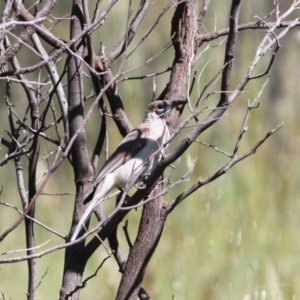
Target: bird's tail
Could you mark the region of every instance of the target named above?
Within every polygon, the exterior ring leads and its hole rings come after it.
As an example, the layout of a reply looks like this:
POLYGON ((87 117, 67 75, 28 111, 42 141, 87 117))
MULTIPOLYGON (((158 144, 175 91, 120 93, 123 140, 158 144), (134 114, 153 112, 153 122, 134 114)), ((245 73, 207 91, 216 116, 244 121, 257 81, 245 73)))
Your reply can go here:
MULTIPOLYGON (((90 203, 83 215, 79 221, 78 225, 77 226, 71 237, 70 242, 75 241, 77 237, 85 223, 88 219, 90 216, 92 212, 95 207, 95 203, 90 203)), ((96 203, 100 203, 102 199, 99 199, 99 202, 96 203)))
POLYGON ((108 193, 115 185, 114 177, 110 174, 108 174, 101 182, 97 187, 94 193, 93 199, 90 201, 88 206, 86 210, 80 220, 70 240, 71 242, 75 240, 80 232, 84 224, 91 214, 95 207, 101 203, 105 198, 108 193))

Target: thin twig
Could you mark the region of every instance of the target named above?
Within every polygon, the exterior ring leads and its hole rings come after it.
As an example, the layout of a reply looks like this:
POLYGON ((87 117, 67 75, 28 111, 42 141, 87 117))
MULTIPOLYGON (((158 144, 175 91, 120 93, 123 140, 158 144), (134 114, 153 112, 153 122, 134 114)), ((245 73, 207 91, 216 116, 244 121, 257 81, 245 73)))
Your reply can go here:
POLYGON ((255 153, 260 146, 272 135, 278 131, 284 124, 285 123, 282 123, 277 126, 265 134, 265 136, 254 145, 251 149, 240 156, 236 156, 232 157, 230 161, 225 165, 213 174, 204 178, 200 180, 187 190, 176 197, 170 204, 168 208, 168 214, 180 203, 186 198, 200 188, 205 185, 211 182, 228 172, 234 165, 243 160, 249 156, 255 154, 255 153))
MULTIPOLYGON (((54 234, 62 238, 63 239, 65 239, 65 236, 56 231, 44 224, 34 218, 29 216, 30 215, 26 215, 26 219, 27 218, 31 220, 35 223, 41 227, 54 234)), ((23 212, 17 207, 8 203, 2 202, 0 202, 0 205, 4 205, 4 206, 12 208, 17 211, 20 215, 23 215, 23 212)))

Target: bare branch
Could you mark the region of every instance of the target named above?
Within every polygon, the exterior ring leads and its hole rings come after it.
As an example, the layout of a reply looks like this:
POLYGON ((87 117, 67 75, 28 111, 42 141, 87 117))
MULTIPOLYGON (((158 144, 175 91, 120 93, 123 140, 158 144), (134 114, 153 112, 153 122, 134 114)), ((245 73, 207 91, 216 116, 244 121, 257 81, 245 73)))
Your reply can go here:
MULTIPOLYGON (((63 240, 65 237, 63 235, 49 227, 37 220, 28 215, 26 215, 26 219, 27 218, 31 220, 35 223, 37 224, 48 231, 62 238, 63 240)), ((3 205, 12 208, 17 211, 21 216, 23 213, 20 209, 15 206, 8 203, 2 202, 0 202, 0 205, 3 205)), ((37 249, 37 247, 34 247, 34 249, 37 249)))
MULTIPOLYGON (((293 21, 282 21, 278 24, 277 22, 269 22, 268 25, 267 25, 261 21, 248 23, 239 25, 238 27, 238 31, 240 31, 252 29, 252 30, 259 29, 268 29, 270 25, 270 27, 272 27, 276 26, 276 28, 288 28, 292 25, 293 27, 300 26, 300 18, 296 19, 295 18, 295 22, 293 21)), ((199 34, 197 37, 197 42, 199 46, 203 43, 211 41, 219 38, 219 37, 228 35, 229 31, 229 27, 225 29, 219 30, 214 32, 203 34, 199 34)))
MULTIPOLYGON (((61 43, 56 42, 59 40, 60 40, 63 42, 65 42, 58 38, 57 38, 48 30, 43 26, 45 25, 40 24, 39 27, 36 28, 37 34, 44 40, 52 46, 58 49, 61 47, 61 43), (42 30, 39 29, 41 28, 42 30)), ((17 5, 15 1, 14 3, 15 9, 17 10, 20 15, 21 18, 28 22, 32 22, 36 18, 32 16, 24 6, 23 3, 18 3, 17 5)))
POLYGON ((100 22, 104 19, 115 4, 118 0, 112 0, 109 4, 106 9, 92 24, 81 31, 77 36, 72 38, 68 43, 64 44, 61 45, 59 49, 46 60, 34 65, 27 68, 20 68, 16 70, 4 72, 0 74, 0 77, 10 76, 15 75, 29 73, 34 71, 35 70, 39 69, 48 63, 48 62, 56 60, 60 55, 66 51, 78 41, 89 33, 91 33, 100 22))
MULTIPOLYGON (((49 61, 46 65, 47 68, 52 80, 53 84, 56 88, 56 92, 59 102, 62 113, 64 127, 64 131, 65 143, 68 141, 69 137, 69 127, 67 115, 68 113, 68 104, 67 99, 62 86, 60 77, 57 71, 56 67, 52 61, 49 61)), ((48 60, 49 56, 42 45, 38 38, 36 34, 32 35, 32 39, 34 43, 36 48, 42 56, 44 60, 48 60)))
POLYGON ((203 186, 211 182, 228 172, 234 165, 243 160, 251 155, 255 154, 255 153, 260 146, 272 135, 278 131, 284 124, 285 123, 281 123, 273 129, 266 133, 266 135, 258 142, 251 149, 240 156, 234 156, 228 163, 213 174, 205 178, 200 180, 196 183, 190 188, 181 194, 176 197, 170 204, 167 210, 168 210, 168 214, 180 203, 186 198, 194 192, 203 186))
POLYGON ((23 249, 16 249, 9 251, 5 251, 7 252, 0 253, 0 257, 1 256, 13 253, 22 252, 35 249, 38 249, 44 246, 50 242, 48 241, 44 242, 43 244, 33 247, 35 248, 27 249, 29 248, 23 249))
POLYGON ((36 200, 43 190, 46 184, 56 169, 58 168, 65 158, 66 157, 61 157, 52 167, 47 173, 40 187, 33 198, 32 198, 30 203, 24 211, 22 216, 11 226, 4 231, 0 236, 0 242, 6 238, 8 234, 18 227, 18 226, 24 219, 28 213, 32 208, 34 205, 36 200))
POLYGON ((36 16, 36 18, 40 18, 39 22, 35 21, 34 20, 34 24, 31 25, 26 28, 20 36, 19 41, 15 42, 12 46, 8 48, 5 52, 0 58, 0 67, 1 67, 9 61, 21 48, 30 38, 34 33, 36 29, 35 29, 34 25, 41 24, 45 16, 47 16, 53 8, 55 4, 55 0, 51 0, 46 2, 44 7, 36 16))
POLYGON ((204 18, 207 12, 210 2, 210 0, 204 0, 203 3, 203 5, 201 11, 200 11, 198 19, 200 27, 199 25, 200 28, 202 21, 204 18))
POLYGON ((82 289, 87 286, 88 282, 92 279, 97 276, 99 271, 107 260, 112 256, 110 255, 109 255, 105 258, 104 258, 100 265, 97 268, 94 273, 86 278, 81 284, 76 286, 76 288, 69 293, 64 296, 67 298, 68 298, 74 294, 76 292, 82 289))
POLYGON ((124 36, 118 43, 117 45, 113 47, 110 51, 106 53, 106 57, 109 62, 109 64, 114 61, 124 52, 126 48, 131 42, 135 36, 136 33, 149 8, 150 2, 149 0, 141 0, 140 2, 140 6, 136 14, 124 36))

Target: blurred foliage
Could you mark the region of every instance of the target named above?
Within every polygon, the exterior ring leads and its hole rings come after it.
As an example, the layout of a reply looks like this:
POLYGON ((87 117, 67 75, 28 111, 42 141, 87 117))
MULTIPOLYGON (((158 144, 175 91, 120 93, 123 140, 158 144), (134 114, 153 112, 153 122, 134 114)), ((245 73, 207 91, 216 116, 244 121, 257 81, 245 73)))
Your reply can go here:
MULTIPOLYGON (((259 100, 261 106, 251 112, 246 133, 242 142, 240 153, 249 149, 269 130, 281 122, 285 122, 285 126, 262 146, 255 155, 240 163, 223 177, 199 190, 177 208, 168 219, 160 242, 146 273, 143 285, 153 299, 241 299, 249 294, 254 299, 263 299, 265 292, 268 299, 295 299, 300 297, 300 256, 300 240, 297 233, 300 227, 299 180, 300 176, 299 93, 300 64, 299 51, 300 36, 299 29, 294 29, 282 42, 282 48, 277 54, 268 85, 259 100)), ((198 138, 228 152, 232 151, 246 111, 247 101, 255 99, 264 80, 251 82, 222 120, 198 138)), ((187 182, 182 183, 168 193, 166 200, 170 201, 196 181, 214 172, 229 160, 225 156, 200 144, 196 144, 175 164, 176 170, 168 170, 173 181, 179 178, 195 164, 187 182)), ((37 218, 62 233, 67 235, 70 225, 74 199, 72 195, 52 197, 44 195, 37 202, 37 218)), ((134 126, 141 122, 143 111, 152 98, 153 79, 124 81, 118 85, 129 117, 134 126)), ((57 299, 62 277, 64 251, 58 251, 38 260, 39 276, 38 299, 57 299)), ((114 298, 120 277, 116 263, 110 258, 82 292, 81 299, 110 299, 114 298)), ((163 17, 154 31, 125 64, 125 70, 132 69, 160 51, 169 40, 171 10, 163 17)), ((120 1, 94 36, 94 45, 97 52, 101 41, 108 51, 124 34, 128 5, 128 1, 120 1)), ((6 299, 24 299, 27 282, 27 265, 24 263, 1 265, 0 274, 0 288, 6 299)), ((264 32, 249 30, 240 33, 231 83, 233 90, 244 75, 264 32)), ((191 103, 195 103, 199 92, 222 67, 225 40, 221 45, 203 53, 195 67, 199 74, 208 61, 207 66, 191 95, 191 103)), ((0 200, 21 207, 17 189, 13 162, 9 162, 0 171, 0 182, 3 188, 0 200)), ((207 32, 227 27, 230 1, 212 1, 204 23, 207 32)), ((45 192, 74 193, 73 174, 69 164, 66 160, 46 186, 45 192)), ((255 21, 254 16, 264 17, 271 10, 273 1, 247 0, 242 7, 240 22, 255 21)), ((171 65, 174 52, 171 48, 147 65, 125 76, 131 77, 162 71, 171 65)), ((0 252, 25 248, 24 228, 20 226, 0 244, 0 252)), ((153 1, 150 14, 145 18, 136 38, 137 42, 152 24, 166 3, 162 1, 153 1)), ((63 241, 36 226, 37 245, 49 242, 38 250, 41 251, 63 241)), ((18 214, 10 208, 1 206, 0 219, 1 232, 17 220, 18 214)), ((17 111, 22 112, 26 107, 25 95, 21 87, 13 82, 12 101, 17 111)), ((86 127, 91 152, 97 135, 99 126, 99 115, 96 111, 86 127)), ((5 137, 8 127, 5 105, 5 82, 1 81, 0 133, 5 137)), ((89 262, 85 275, 90 276, 107 254, 102 246, 89 262)), ((66 40, 69 36, 69 21, 53 22, 48 26, 54 26, 53 32, 66 40)), ((128 214, 129 225, 128 229, 133 242, 136 233, 141 209, 128 214)), ((122 139, 110 119, 109 124, 109 154, 122 139)), ((67 15, 72 1, 58 1, 53 15, 60 17, 67 15)), ((23 46, 21 64, 27 66, 38 61, 28 48, 23 46)), ((162 91, 168 81, 168 73, 156 77, 157 95, 162 91)), ((202 107, 212 106, 219 96, 215 95, 206 100, 202 107)), ((121 227, 119 234, 124 251, 129 252, 121 227)), ((85 87, 86 96, 92 92, 91 82, 87 77, 85 87)), ((40 164, 39 178, 48 167, 44 159, 40 164)), ((51 145, 44 142, 45 154, 51 152, 51 145)), ((267 66, 262 63, 255 72, 260 73, 267 66)), ((10 254, 4 257, 24 255, 23 251, 10 254)), ((139 1, 134 0, 131 7, 136 11, 139 1)), ((91 15, 96 1, 90 1, 91 15)), ((220 39, 210 43, 211 47, 220 43, 220 39)), ((64 60, 58 63, 58 69, 63 68, 64 60)), ((3 146, 0 153, 2 159, 6 150, 3 146)), ((117 70, 119 66, 116 62, 112 69, 117 70)), ((286 1, 282 12, 291 1, 286 1)), ((177 146, 175 140, 170 148, 177 146)), ((133 48, 136 42, 128 50, 133 48)))

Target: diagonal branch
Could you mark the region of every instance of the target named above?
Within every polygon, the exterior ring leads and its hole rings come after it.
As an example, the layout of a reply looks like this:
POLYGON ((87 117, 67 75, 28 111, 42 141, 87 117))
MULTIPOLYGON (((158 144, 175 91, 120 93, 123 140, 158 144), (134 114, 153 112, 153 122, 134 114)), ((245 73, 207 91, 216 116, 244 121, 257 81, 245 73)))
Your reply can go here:
MULTIPOLYGON (((35 32, 36 30, 36 26, 30 25, 23 31, 19 37, 19 40, 14 43, 14 44, 10 46, 0 58, 0 68, 5 64, 14 56, 15 56, 18 51, 20 51, 21 47, 26 43, 35 32)), ((49 0, 51 1, 46 1, 45 5, 41 11, 36 15, 36 18, 42 18, 48 15, 53 8, 55 4, 56 0, 49 0)), ((43 20, 39 20, 41 21, 35 23, 35 25, 37 25, 41 24, 43 20)), ((13 2, 16 4, 18 2, 13 2)))
MULTIPOLYGON (((269 29, 269 27, 272 27, 277 26, 275 27, 279 29, 282 28, 286 28, 290 27, 290 26, 293 21, 282 21, 278 24, 277 22, 271 22, 267 23, 260 21, 255 21, 257 22, 252 22, 239 25, 238 28, 238 32, 251 29, 253 30, 258 29, 269 29)), ((203 43, 205 42, 209 42, 219 38, 223 36, 227 36, 230 30, 230 28, 225 28, 227 29, 223 29, 216 31, 212 32, 203 34, 198 34, 196 39, 199 46, 203 43)), ((295 24, 293 24, 293 27, 300 26, 300 17, 295 20, 295 24)))
MULTIPOLYGON (((36 27, 36 33, 46 42, 50 45, 57 49, 61 48, 61 43, 57 41, 60 40, 61 42, 65 42, 60 39, 54 36, 55 35, 48 30, 47 30, 43 24, 40 24, 39 27, 36 27)), ((36 19, 36 17, 33 17, 28 11, 23 4, 24 3, 14 1, 14 5, 15 11, 16 9, 19 14, 19 15, 23 20, 28 22, 32 21, 36 19)))
POLYGON ((217 171, 212 175, 207 177, 200 180, 187 190, 181 194, 176 197, 168 206, 167 210, 169 215, 169 213, 171 213, 174 208, 186 198, 200 188, 205 185, 213 181, 221 176, 225 174, 236 164, 248 157, 256 153, 257 149, 272 135, 278 131, 284 124, 285 123, 281 123, 273 129, 266 133, 264 137, 259 141, 248 151, 243 154, 244 155, 238 156, 234 155, 234 157, 224 166, 217 171))
POLYGON ((136 14, 124 36, 111 50, 106 53, 106 59, 108 60, 109 64, 114 61, 124 52, 127 47, 132 41, 135 36, 137 31, 149 8, 150 2, 149 0, 141 0, 139 9, 138 10, 136 14))

